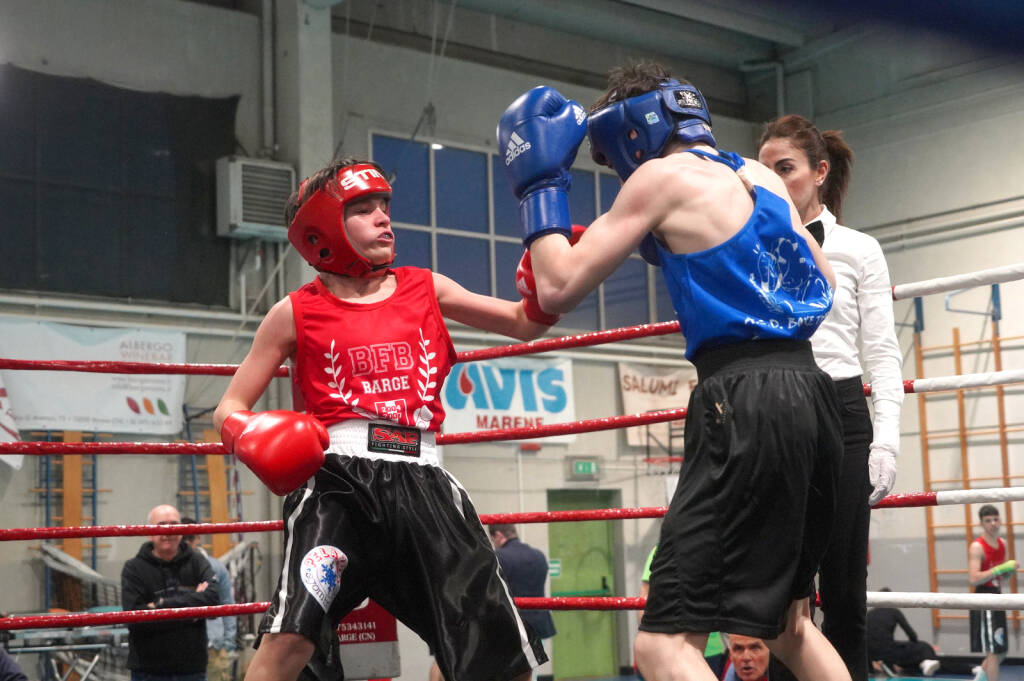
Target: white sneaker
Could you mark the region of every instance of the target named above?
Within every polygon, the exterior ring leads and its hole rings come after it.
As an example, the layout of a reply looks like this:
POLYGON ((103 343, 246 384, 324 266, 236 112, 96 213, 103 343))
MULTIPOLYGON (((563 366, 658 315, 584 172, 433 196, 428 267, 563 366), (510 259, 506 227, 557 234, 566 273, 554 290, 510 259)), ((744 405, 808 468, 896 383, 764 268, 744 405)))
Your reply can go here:
POLYGON ((972 681, 987 681, 987 675, 982 666, 979 665, 974 667, 971 670, 974 675, 972 681))
POLYGON ((919 666, 924 676, 930 676, 934 675, 940 666, 940 661, 933 659, 926 659, 921 662, 919 666))

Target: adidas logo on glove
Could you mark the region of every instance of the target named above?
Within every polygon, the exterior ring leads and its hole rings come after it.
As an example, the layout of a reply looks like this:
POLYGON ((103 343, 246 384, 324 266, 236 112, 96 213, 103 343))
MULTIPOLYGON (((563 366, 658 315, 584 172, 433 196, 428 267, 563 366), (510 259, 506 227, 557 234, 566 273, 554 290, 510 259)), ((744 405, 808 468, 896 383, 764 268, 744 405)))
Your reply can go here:
POLYGON ((530 142, 524 140, 516 133, 512 131, 506 150, 505 162, 507 166, 521 154, 531 148, 530 142))
POLYGON ((574 104, 572 107, 575 119, 577 125, 581 125, 586 118, 586 114, 584 110, 581 106, 574 104))

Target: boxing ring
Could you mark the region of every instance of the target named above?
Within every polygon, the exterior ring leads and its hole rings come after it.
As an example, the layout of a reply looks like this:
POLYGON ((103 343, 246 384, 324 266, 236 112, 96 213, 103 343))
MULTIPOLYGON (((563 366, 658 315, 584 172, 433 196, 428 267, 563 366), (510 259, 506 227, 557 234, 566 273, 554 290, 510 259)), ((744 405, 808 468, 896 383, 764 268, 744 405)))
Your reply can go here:
MULTIPOLYGON (((0 631, 26 631, 48 628, 112 627, 141 622, 262 613, 269 605, 266 601, 196 608, 16 616, 0 619, 0 631)), ((167 525, 121 525, 0 529, 0 542, 75 538, 268 532, 280 532, 283 521, 269 521, 167 525)), ((520 440, 615 429, 685 419, 685 407, 640 414, 618 415, 522 428, 510 428, 439 434, 436 444, 445 445, 520 440)), ((30 455, 223 455, 229 453, 217 443, 77 442, 0 442, 0 453, 30 455)), ((459 363, 576 348, 679 332, 679 322, 665 322, 561 337, 458 353, 459 363)), ((230 376, 237 367, 223 364, 161 364, 134 362, 46 361, 0 358, 0 369, 10 370, 230 376)), ((1024 594, 977 594, 925 592, 867 592, 868 605, 923 608, 1024 610, 1024 594)), ((876 505, 877 509, 1024 501, 1024 487, 935 491, 890 495, 876 505)), ((658 518, 666 514, 666 506, 643 508, 620 508, 480 515, 484 525, 500 523, 522 524, 658 518)), ((895 301, 972 287, 1024 279, 1024 262, 1010 266, 895 286, 892 293, 895 301)), ((1024 369, 904 380, 905 393, 941 392, 1024 382, 1024 369)), ((645 607, 642 597, 585 597, 516 598, 517 605, 524 609, 570 610, 636 610, 645 607)), ((275 375, 285 377, 290 371, 282 366, 275 375)), ((870 385, 864 385, 865 395, 870 394, 870 385)))

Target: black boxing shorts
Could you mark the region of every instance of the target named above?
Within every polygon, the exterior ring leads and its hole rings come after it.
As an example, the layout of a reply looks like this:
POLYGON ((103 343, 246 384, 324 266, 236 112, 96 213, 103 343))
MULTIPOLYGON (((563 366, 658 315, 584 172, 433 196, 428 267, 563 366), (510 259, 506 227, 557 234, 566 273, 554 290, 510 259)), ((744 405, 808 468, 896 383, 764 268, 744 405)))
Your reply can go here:
POLYGON ((842 446, 839 402, 832 379, 815 365, 809 341, 761 340, 703 350, 693 359, 700 379, 690 399, 686 420, 684 459, 677 488, 662 527, 659 548, 651 567, 650 591, 640 630, 662 633, 725 631, 762 638, 776 638, 784 629, 790 603, 813 594, 813 579, 829 539, 842 446))
POLYGON ((317 643, 317 652, 307 671, 315 677, 336 676, 337 623, 368 596, 427 641, 445 677, 465 681, 506 681, 547 661, 539 639, 518 613, 487 535, 466 492, 453 476, 437 464, 432 433, 423 433, 415 451, 374 453, 371 446, 382 434, 368 431, 369 421, 347 421, 329 428, 333 444, 320 471, 303 487, 286 496, 284 507, 285 538, 283 571, 268 610, 259 627, 260 635, 293 631, 317 643))
MULTIPOLYGON (((970 618, 970 631, 971 651, 998 655, 1008 653, 1008 639, 1007 620, 1005 611, 987 611, 971 610, 969 614, 970 618)), ((974 593, 1001 593, 1000 588, 981 585, 974 588, 974 593)))

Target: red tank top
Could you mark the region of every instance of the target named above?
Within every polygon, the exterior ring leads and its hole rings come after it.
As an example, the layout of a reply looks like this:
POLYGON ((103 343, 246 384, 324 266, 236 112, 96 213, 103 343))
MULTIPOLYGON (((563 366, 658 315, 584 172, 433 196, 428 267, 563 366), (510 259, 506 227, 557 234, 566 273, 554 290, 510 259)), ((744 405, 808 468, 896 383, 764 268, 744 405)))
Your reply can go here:
MULTIPOLYGON (((979 537, 974 541, 983 548, 984 556, 979 570, 984 571, 990 569, 1006 561, 1006 549, 1004 541, 998 537, 998 548, 992 547, 983 537, 979 537)), ((978 586, 1000 588, 1001 584, 1001 576, 998 576, 978 586)))
POLYGON ((346 419, 382 419, 435 432, 439 430, 445 415, 440 397, 442 385, 456 359, 455 351, 438 305, 431 270, 401 266, 393 271, 398 280, 395 292, 386 300, 365 304, 343 301, 332 294, 319 278, 289 294, 295 320, 297 343, 294 361, 293 387, 297 388, 296 403, 327 426, 346 419))

